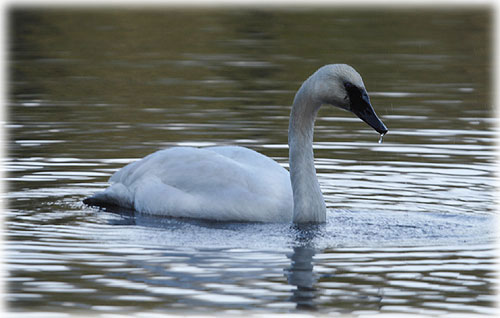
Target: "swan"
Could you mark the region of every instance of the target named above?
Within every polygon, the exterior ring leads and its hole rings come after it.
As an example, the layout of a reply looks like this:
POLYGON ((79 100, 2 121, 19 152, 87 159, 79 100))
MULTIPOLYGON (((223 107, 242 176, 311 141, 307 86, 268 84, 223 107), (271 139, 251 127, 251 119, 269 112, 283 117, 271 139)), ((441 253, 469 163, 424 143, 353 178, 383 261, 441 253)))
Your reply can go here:
POLYGON ((174 147, 156 152, 127 165, 110 176, 111 185, 106 189, 84 200, 85 204, 95 206, 116 206, 130 209, 143 213, 173 217, 182 217, 226 221, 284 222, 305 223, 320 223, 326 221, 326 207, 316 174, 313 151, 313 132, 316 115, 323 104, 329 104, 352 112, 383 136, 388 130, 376 114, 372 106, 361 77, 351 66, 344 64, 330 64, 322 67, 305 80, 295 95, 290 115, 288 134, 290 173, 274 160, 255 151, 239 146, 220 146, 200 148, 186 147, 174 147))

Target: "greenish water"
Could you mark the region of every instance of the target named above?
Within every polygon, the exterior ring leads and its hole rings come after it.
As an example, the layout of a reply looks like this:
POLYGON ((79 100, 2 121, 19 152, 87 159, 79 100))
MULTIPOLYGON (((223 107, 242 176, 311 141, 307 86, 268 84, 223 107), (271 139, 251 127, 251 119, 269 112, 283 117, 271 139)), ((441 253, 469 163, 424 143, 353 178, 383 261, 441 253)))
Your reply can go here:
POLYGON ((495 219, 496 119, 492 111, 491 14, 487 9, 449 10, 241 10, 159 9, 155 10, 84 9, 58 10, 10 10, 9 15, 9 41, 7 131, 5 236, 8 309, 14 317, 65 317, 74 313, 100 317, 129 313, 172 314, 256 315, 265 313, 286 314, 366 316, 383 313, 427 315, 493 315, 495 307, 495 219), (85 206, 80 200, 106 186, 108 177, 123 165, 157 150, 173 146, 243 145, 268 155, 287 167, 287 133, 289 109, 296 89, 316 68, 329 63, 349 63, 361 73, 374 107, 390 131, 378 145, 378 135, 353 115, 324 106, 316 123, 315 142, 316 169, 328 208, 326 225, 302 230, 286 224, 219 223, 112 214, 85 206))

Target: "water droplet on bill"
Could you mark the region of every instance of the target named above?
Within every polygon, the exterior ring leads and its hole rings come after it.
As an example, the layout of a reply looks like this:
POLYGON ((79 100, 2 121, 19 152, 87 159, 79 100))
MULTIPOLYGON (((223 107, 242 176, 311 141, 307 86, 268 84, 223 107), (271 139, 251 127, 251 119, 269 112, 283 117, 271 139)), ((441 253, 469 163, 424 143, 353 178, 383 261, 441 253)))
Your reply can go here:
POLYGON ((380 134, 380 138, 379 138, 378 142, 380 145, 383 141, 383 136, 386 134, 380 134))

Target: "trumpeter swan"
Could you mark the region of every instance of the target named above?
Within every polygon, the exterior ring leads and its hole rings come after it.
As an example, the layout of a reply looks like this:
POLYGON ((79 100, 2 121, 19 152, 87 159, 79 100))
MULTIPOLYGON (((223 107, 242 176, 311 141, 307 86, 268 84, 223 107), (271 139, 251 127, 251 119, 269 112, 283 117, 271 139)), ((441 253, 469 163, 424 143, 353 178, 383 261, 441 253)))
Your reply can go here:
POLYGON ((288 133, 290 173, 276 162, 268 157, 249 149, 236 146, 226 146, 199 148, 185 147, 175 147, 153 153, 138 161, 129 164, 113 174, 109 181, 113 184, 105 190, 84 200, 85 204, 101 206, 117 206, 155 215, 234 221, 285 222, 305 223, 312 222, 317 223, 326 221, 326 207, 315 171, 313 151, 313 133, 315 117, 322 104, 329 104, 352 112, 383 136, 388 130, 377 116, 372 107, 361 77, 351 66, 344 64, 324 65, 305 81, 297 92, 291 110, 288 133))

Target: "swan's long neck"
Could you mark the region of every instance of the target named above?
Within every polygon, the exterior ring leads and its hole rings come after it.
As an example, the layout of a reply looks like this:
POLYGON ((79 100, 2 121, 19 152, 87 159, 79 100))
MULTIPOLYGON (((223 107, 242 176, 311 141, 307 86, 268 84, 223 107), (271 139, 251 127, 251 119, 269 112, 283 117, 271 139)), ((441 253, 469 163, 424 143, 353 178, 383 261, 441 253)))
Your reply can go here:
POLYGON ((294 223, 321 222, 325 222, 326 218, 326 208, 323 197, 316 174, 314 163, 313 144, 314 122, 318 111, 321 105, 320 101, 316 100, 311 96, 309 87, 314 84, 311 77, 302 85, 295 97, 291 112, 288 132, 290 175, 293 192, 294 207, 293 216, 294 223))

